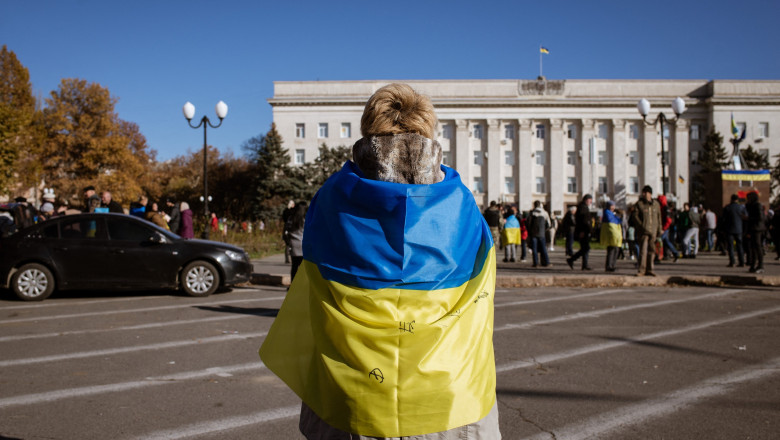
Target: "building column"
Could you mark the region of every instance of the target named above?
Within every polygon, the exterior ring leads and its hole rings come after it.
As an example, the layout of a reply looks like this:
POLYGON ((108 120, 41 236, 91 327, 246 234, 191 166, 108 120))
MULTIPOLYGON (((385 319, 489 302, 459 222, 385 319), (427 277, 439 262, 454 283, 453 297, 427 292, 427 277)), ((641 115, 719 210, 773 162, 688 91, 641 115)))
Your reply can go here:
POLYGON ((455 121, 455 145, 454 152, 451 144, 450 150, 454 160, 455 168, 460 175, 463 183, 467 188, 471 189, 473 185, 471 173, 471 166, 473 159, 470 149, 469 140, 469 129, 468 120, 462 120, 460 119, 455 121))
POLYGON ((613 126, 611 155, 609 158, 609 164, 611 171, 608 175, 611 175, 612 193, 612 197, 618 207, 622 209, 626 208, 626 199, 628 179, 626 165, 627 167, 626 125, 626 121, 621 119, 616 119, 612 120, 613 126))
POLYGON ((501 163, 500 126, 500 121, 495 119, 490 119, 486 121, 487 129, 487 165, 483 174, 483 178, 486 190, 487 198, 487 203, 494 200, 500 202, 502 176, 501 163))
POLYGON ((531 210, 533 201, 532 196, 534 186, 533 177, 533 162, 531 145, 532 143, 532 132, 533 120, 518 120, 519 131, 518 136, 518 152, 517 156, 518 168, 518 181, 517 192, 518 196, 517 201, 519 211, 531 210))
POLYGON ((661 160, 658 143, 658 136, 657 129, 655 125, 650 126, 641 121, 638 123, 643 126, 643 133, 641 147, 641 176, 640 188, 648 184, 653 188, 653 192, 654 197, 663 193, 663 185, 659 176, 661 160))
POLYGON ((679 208, 689 200, 689 187, 690 183, 689 166, 690 161, 689 154, 689 133, 690 121, 685 119, 678 119, 674 127, 674 144, 670 146, 669 153, 670 151, 670 189, 677 196, 679 208), (680 176, 685 180, 682 184, 679 180, 680 176))
POLYGON ((565 173, 561 172, 565 168, 566 160, 563 147, 564 125, 564 121, 557 119, 550 119, 550 126, 549 162, 546 168, 547 177, 549 182, 548 199, 551 215, 554 210, 564 211, 563 202, 563 195, 565 191, 565 173))
POLYGON ((588 119, 581 119, 581 135, 578 142, 579 146, 578 154, 581 160, 580 163, 580 199, 585 194, 589 193, 593 196, 595 189, 595 182, 593 182, 593 169, 596 165, 591 163, 591 161, 596 162, 596 157, 591 158, 590 151, 590 140, 595 136, 595 125, 594 120, 588 119))

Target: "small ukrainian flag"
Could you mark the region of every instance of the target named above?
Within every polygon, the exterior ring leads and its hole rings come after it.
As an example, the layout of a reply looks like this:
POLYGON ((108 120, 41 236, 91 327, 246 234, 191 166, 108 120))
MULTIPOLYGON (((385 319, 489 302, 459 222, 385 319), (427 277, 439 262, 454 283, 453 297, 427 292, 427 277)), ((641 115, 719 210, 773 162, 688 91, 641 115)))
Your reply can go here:
POLYGON ((549 54, 550 53, 548 49, 544 47, 540 46, 540 53, 547 54, 549 54))

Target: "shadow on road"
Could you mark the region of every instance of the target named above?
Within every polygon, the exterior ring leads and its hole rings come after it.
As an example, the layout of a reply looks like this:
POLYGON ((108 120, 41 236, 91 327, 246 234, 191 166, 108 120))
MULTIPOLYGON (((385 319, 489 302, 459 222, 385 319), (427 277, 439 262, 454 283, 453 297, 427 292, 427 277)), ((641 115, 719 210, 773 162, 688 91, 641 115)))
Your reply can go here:
POLYGON ((708 351, 657 342, 645 341, 619 337, 607 336, 594 336, 597 338, 612 341, 624 342, 635 345, 672 351, 676 352, 692 354, 715 358, 719 359, 739 362, 747 364, 752 364, 752 361, 731 356, 727 354, 708 351))
POLYGON ((271 317, 276 317, 280 309, 270 308, 246 308, 224 305, 218 306, 197 306, 193 307, 201 310, 225 313, 230 313, 256 316, 271 317))

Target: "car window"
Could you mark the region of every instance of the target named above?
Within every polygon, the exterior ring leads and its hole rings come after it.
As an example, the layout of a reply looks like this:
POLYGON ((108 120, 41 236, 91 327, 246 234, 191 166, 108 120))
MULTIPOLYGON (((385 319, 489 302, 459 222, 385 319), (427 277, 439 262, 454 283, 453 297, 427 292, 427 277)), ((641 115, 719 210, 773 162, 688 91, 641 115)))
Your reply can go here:
POLYGON ((96 239, 104 237, 103 228, 103 219, 80 219, 78 220, 67 220, 60 223, 61 235, 61 239, 96 239))
POLYGON ((136 222, 120 218, 110 218, 108 221, 108 225, 109 239, 114 240, 133 241, 137 242, 148 241, 154 234, 154 230, 136 222))
POLYGON ((41 234, 43 238, 59 238, 58 230, 58 226, 55 222, 55 224, 49 225, 42 229, 42 234, 41 234))

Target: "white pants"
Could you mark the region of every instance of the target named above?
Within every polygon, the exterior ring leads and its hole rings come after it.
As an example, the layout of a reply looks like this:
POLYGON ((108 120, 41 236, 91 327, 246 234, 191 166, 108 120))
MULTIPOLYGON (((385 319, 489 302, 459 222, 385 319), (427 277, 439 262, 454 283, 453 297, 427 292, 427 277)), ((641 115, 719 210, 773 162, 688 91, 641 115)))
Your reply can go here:
POLYGON ((683 239, 683 255, 689 255, 690 253, 691 238, 693 238, 694 246, 693 250, 692 255, 697 255, 699 246, 699 228, 691 228, 687 230, 685 235, 683 239))

